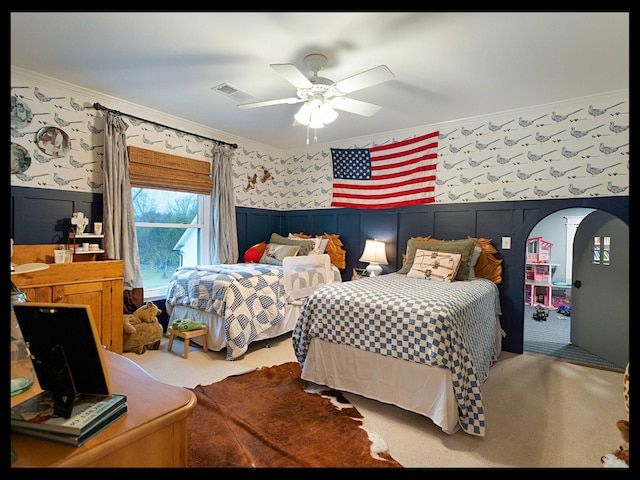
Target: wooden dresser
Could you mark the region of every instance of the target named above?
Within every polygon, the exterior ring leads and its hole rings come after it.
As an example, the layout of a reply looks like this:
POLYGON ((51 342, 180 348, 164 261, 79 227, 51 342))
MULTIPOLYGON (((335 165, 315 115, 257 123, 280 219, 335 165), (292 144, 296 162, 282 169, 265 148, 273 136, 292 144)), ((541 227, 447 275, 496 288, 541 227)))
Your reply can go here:
MULTIPOLYGON (((187 463, 187 418, 196 405, 196 395, 188 389, 162 383, 156 380, 133 361, 124 356, 105 351, 105 361, 113 393, 126 394, 128 411, 125 415, 80 447, 70 446, 17 433, 11 432, 11 445, 18 459, 10 465, 15 468, 28 467, 46 468, 51 467, 185 467, 187 463)), ((28 391, 10 398, 12 406, 42 391, 36 385, 28 391)))
POLYGON ((123 262, 119 260, 96 261, 87 256, 85 261, 57 264, 53 262, 53 252, 57 245, 14 245, 13 250, 12 262, 19 265, 38 262, 49 264, 49 269, 34 272, 11 275, 11 281, 25 293, 28 301, 55 303, 86 304, 90 306, 102 344, 109 350, 121 354, 123 350, 123 262))

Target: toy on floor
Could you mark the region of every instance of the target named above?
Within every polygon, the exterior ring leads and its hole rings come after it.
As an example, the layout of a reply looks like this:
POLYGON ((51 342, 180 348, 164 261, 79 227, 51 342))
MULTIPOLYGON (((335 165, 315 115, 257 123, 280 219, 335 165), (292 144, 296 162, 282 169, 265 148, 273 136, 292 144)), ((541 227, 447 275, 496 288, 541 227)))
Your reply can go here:
POLYGON ((153 302, 149 301, 138 309, 132 314, 124 314, 123 319, 123 352, 134 352, 138 354, 144 353, 147 350, 158 350, 163 333, 163 328, 156 317, 162 312, 153 302))
POLYGON ((571 310, 570 306, 564 305, 562 305, 557 308, 557 313, 566 316, 570 316, 571 314, 571 310))
MULTIPOLYGON (((630 451, 629 447, 630 445, 629 424, 629 420, 617 420, 616 426, 620 432, 623 442, 617 449, 601 457, 601 462, 605 468, 629 468, 630 451)), ((628 362, 623 379, 624 383, 623 388, 623 393, 626 412, 629 413, 630 396, 629 395, 629 387, 630 367, 628 362)))
POLYGON ((545 308, 540 306, 536 306, 533 315, 533 319, 537 321, 547 321, 547 318, 549 314, 549 310, 545 308))
POLYGON ((179 320, 175 320, 171 326, 174 330, 183 331, 192 331, 201 329, 203 326, 202 322, 198 322, 188 319, 183 319, 179 320))

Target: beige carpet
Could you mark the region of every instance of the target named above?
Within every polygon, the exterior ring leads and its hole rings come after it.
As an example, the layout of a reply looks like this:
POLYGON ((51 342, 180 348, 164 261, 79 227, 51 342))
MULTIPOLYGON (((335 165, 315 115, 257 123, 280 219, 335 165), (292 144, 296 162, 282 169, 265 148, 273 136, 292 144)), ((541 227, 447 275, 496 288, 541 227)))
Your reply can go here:
MULTIPOLYGON (((622 443, 615 422, 620 419, 627 419, 623 397, 623 374, 566 363, 534 355, 517 355, 505 352, 492 368, 483 389, 483 399, 487 425, 486 436, 481 438, 458 432, 452 435, 445 434, 425 417, 391 406, 350 394, 345 395, 365 418, 372 429, 386 441, 391 455, 406 468, 488 468, 505 467, 552 468, 556 467, 601 468, 600 457, 622 443)), ((167 351, 168 340, 164 337, 160 349, 139 354, 124 353, 159 380, 170 384, 192 388, 199 384, 206 385, 229 376, 253 370, 261 366, 270 366, 296 360, 290 337, 284 336, 277 339, 253 343, 244 357, 235 361, 225 361, 225 352, 204 352, 197 346, 191 346, 188 359, 182 358, 183 344, 179 338, 174 341, 172 352, 167 351)))

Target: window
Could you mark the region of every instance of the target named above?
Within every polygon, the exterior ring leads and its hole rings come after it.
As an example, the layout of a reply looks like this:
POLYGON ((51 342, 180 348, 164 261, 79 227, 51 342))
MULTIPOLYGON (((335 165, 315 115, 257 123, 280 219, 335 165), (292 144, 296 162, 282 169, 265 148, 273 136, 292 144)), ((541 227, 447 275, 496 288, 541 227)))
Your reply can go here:
POLYGON ((202 245, 208 245, 209 229, 204 219, 208 217, 209 196, 200 194, 143 188, 132 188, 132 195, 140 261, 141 273, 144 289, 145 300, 165 298, 169 280, 175 269, 181 266, 208 263, 209 252, 202 245))

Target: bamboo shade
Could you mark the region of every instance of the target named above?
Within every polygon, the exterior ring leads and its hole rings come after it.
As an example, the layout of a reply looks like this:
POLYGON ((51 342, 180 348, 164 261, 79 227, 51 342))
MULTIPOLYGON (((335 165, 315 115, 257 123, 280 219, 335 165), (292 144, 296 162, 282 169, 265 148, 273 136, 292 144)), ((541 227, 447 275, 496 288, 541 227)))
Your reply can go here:
POLYGON ((132 187, 179 191, 193 193, 210 195, 213 187, 211 175, 211 166, 208 162, 140 148, 133 146, 128 146, 129 160, 130 182, 132 187))

